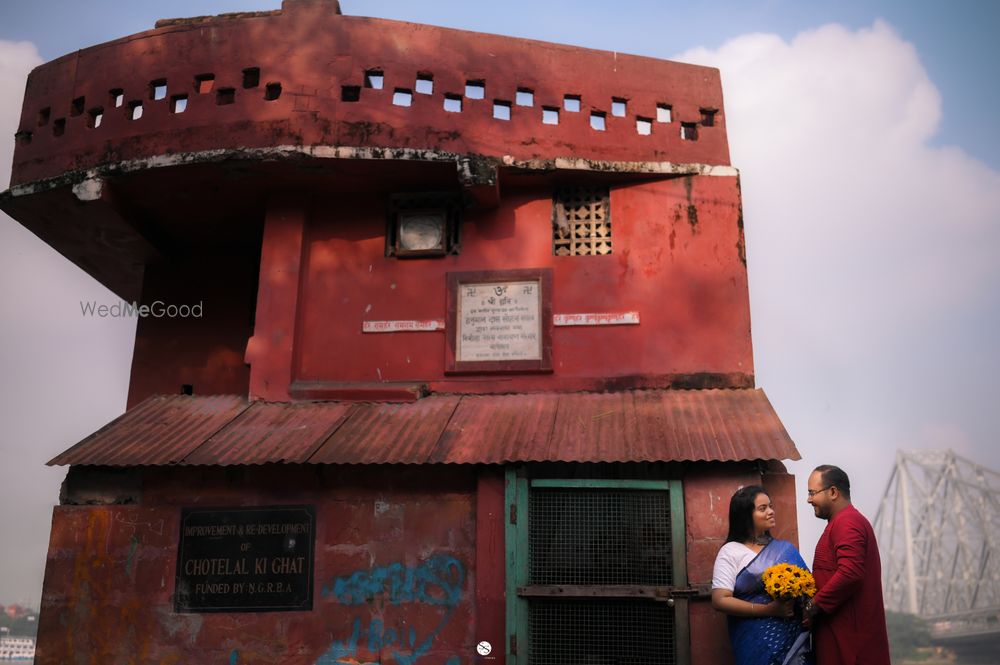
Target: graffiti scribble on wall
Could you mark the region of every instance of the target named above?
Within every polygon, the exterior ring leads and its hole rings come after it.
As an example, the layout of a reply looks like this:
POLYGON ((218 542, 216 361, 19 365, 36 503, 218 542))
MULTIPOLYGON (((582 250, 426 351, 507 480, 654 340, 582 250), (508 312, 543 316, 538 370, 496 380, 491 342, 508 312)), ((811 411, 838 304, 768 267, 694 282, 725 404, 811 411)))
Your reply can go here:
MULTIPOLYGON (((332 665, 340 663, 357 664, 359 652, 378 654, 384 649, 389 650, 393 659, 400 665, 413 665, 429 652, 441 631, 448 625, 455 607, 462 601, 465 569, 459 560, 449 555, 435 555, 411 568, 398 562, 336 578, 322 589, 322 596, 349 606, 363 606, 370 603, 377 606, 413 603, 442 609, 441 619, 428 634, 421 636, 414 627, 403 625, 384 625, 382 618, 354 616, 350 635, 332 643, 329 650, 317 661, 317 665, 332 665)), ((445 665, 459 665, 460 659, 453 655, 445 665)))

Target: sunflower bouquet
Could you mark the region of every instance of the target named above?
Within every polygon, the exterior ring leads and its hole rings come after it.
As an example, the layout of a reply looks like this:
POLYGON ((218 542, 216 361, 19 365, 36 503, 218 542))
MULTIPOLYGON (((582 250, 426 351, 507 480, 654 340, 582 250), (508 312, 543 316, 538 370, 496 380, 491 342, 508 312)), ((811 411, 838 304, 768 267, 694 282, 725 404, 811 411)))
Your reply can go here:
POLYGON ((816 593, 815 581, 811 573, 807 570, 796 565, 783 563, 771 566, 764 571, 762 578, 766 592, 775 600, 786 600, 804 597, 811 597, 816 593))

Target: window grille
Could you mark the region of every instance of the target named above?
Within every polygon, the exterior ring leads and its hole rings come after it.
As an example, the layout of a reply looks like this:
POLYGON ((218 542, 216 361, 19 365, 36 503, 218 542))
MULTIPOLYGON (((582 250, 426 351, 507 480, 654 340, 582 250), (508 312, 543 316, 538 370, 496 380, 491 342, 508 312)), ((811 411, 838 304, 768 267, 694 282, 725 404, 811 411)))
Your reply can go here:
MULTIPOLYGON (((508 548, 506 589, 507 593, 508 664, 519 665, 690 665, 689 599, 699 592, 688 585, 684 541, 684 511, 681 481, 668 479, 601 477, 603 468, 594 469, 593 477, 528 477, 527 470, 508 469, 506 498, 511 508, 506 533, 508 548)), ((549 468, 548 474, 561 475, 549 468)))
POLYGON ((674 613, 665 603, 641 602, 613 599, 533 599, 529 607, 530 663, 534 665, 675 665, 676 661, 674 613))
POLYGON ((533 488, 531 492, 529 528, 529 580, 532 585, 623 585, 668 586, 673 584, 669 492, 572 488, 533 488))
POLYGON ((553 215, 553 253, 558 256, 606 255, 612 253, 610 201, 609 189, 605 187, 576 186, 557 189, 554 196, 553 215))

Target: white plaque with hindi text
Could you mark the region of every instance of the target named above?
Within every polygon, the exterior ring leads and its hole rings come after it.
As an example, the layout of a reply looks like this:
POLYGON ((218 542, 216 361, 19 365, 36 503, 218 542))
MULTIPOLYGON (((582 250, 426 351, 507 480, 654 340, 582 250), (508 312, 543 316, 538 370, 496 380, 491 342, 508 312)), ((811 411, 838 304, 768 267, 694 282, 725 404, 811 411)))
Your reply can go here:
POLYGON ((542 357, 541 285, 539 281, 507 281, 499 282, 466 283, 459 286, 457 319, 458 335, 456 349, 456 360, 460 362, 538 360, 542 357))

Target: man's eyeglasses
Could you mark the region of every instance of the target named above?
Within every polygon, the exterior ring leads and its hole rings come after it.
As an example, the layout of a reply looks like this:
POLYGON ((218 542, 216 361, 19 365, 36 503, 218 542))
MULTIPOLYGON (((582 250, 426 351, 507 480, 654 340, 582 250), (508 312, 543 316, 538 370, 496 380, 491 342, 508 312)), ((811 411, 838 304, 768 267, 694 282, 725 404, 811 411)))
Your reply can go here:
POLYGON ((828 486, 818 490, 807 490, 807 494, 810 498, 816 495, 826 491, 832 488, 834 486, 828 486))

